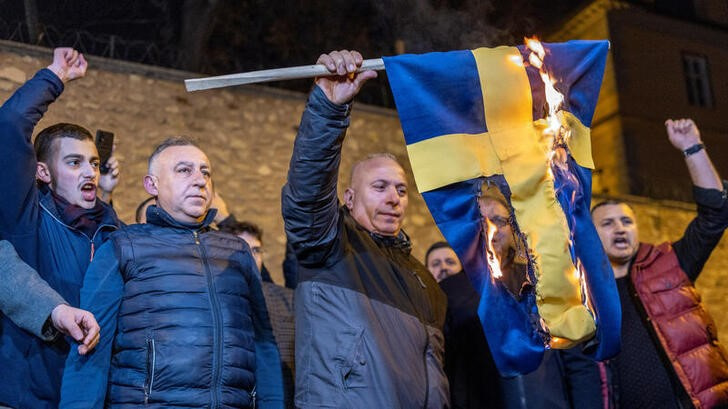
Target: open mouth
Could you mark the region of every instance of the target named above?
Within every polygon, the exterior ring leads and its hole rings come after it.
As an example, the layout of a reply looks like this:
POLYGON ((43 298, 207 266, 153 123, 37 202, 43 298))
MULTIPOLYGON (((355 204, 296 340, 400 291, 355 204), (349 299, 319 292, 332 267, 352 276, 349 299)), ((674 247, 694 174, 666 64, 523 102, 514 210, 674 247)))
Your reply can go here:
POLYGON ((96 198, 96 185, 92 183, 84 183, 81 187, 81 191, 83 200, 88 201, 94 201, 96 198))
POLYGON ((619 249, 625 249, 629 247, 629 242, 626 238, 622 237, 618 237, 613 240, 613 246, 619 249))

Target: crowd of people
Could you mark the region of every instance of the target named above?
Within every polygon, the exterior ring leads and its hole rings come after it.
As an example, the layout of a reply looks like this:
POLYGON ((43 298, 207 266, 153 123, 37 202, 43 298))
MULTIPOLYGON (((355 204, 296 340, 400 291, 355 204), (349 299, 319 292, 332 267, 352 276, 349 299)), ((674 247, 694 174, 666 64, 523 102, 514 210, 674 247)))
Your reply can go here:
MULTIPOLYGON (((286 237, 285 286, 273 283, 264 262, 263 231, 254 223, 235 219, 213 185, 213 166, 205 152, 190 139, 175 136, 162 142, 151 154, 142 187, 151 197, 138 207, 135 224, 122 224, 109 201, 121 175, 118 160, 110 158, 104 175, 92 135, 80 125, 62 122, 41 130, 31 141, 37 122, 70 82, 84 77, 88 62, 73 48, 54 49, 53 62, 20 87, 0 108, 0 159, 10 170, 0 181, 6 194, 0 201, 0 408, 228 408, 711 408, 728 406, 728 357, 693 285, 728 224, 727 183, 718 177, 692 120, 666 121, 668 142, 682 152, 693 183, 697 215, 677 242, 654 245, 640 242, 634 210, 626 203, 612 199, 593 206, 591 217, 614 270, 622 311, 622 350, 614 359, 596 363, 582 354, 582 347, 548 350, 539 369, 529 374, 506 378, 499 375, 477 312, 480 299, 448 242, 433 243, 422 262, 411 255, 411 240, 402 228, 410 195, 405 170, 391 153, 373 154, 355 163, 340 198, 337 190, 342 146, 349 125, 353 98, 376 71, 356 72, 364 59, 356 51, 334 51, 317 59, 332 75, 317 78, 303 113, 281 198, 286 237)), ((497 190, 484 187, 479 199, 482 221, 496 227, 489 239, 502 270, 501 284, 517 299, 536 289, 527 271, 530 256, 513 220, 513 209, 497 190)))

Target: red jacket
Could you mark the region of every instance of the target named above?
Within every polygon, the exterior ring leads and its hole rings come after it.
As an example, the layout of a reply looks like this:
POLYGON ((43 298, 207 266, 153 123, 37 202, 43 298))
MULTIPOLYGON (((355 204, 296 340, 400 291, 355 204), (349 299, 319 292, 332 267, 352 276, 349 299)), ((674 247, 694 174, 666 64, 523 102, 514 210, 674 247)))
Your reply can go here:
POLYGON ((696 408, 712 408, 728 404, 728 355, 717 339, 717 332, 714 322, 702 305, 700 296, 679 264, 678 259, 670 243, 664 243, 657 246, 642 243, 639 249, 630 273, 631 280, 664 351, 672 364, 677 375, 696 408))

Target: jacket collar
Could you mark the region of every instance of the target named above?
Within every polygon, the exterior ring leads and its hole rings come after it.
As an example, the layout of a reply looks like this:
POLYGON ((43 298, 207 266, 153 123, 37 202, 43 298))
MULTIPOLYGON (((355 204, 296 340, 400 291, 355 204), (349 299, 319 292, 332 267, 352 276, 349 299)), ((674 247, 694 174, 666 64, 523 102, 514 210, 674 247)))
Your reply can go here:
POLYGON ((659 245, 654 245, 646 243, 640 243, 640 245, 637 253, 633 260, 633 266, 644 267, 650 265, 662 254, 667 253, 671 251, 671 242, 666 242, 659 245))
POLYGON ((410 254, 411 250, 411 240, 407 233, 402 228, 397 236, 385 236, 367 230, 352 217, 347 207, 342 205, 341 207, 346 215, 354 222, 357 228, 368 233, 373 240, 378 244, 387 247, 398 249, 402 251, 406 254, 410 254))
MULTIPOLYGON (((63 219, 60 211, 50 190, 47 185, 43 184, 39 186, 39 203, 43 209, 56 219, 60 221, 63 219)), ((118 227, 123 226, 112 206, 105 202, 104 202, 97 198, 97 199, 104 209, 104 213, 98 223, 99 227, 108 225, 118 227)))
POLYGON ((218 209, 210 208, 201 223, 187 223, 181 222, 175 219, 164 210, 156 205, 152 205, 147 208, 147 223, 165 227, 169 227, 193 230, 207 230, 214 219, 218 209))
POLYGON ((374 239, 374 241, 387 247, 398 249, 402 251, 408 255, 411 251, 411 241, 409 237, 404 230, 400 230, 399 236, 385 236, 372 232, 368 232, 370 236, 374 239))

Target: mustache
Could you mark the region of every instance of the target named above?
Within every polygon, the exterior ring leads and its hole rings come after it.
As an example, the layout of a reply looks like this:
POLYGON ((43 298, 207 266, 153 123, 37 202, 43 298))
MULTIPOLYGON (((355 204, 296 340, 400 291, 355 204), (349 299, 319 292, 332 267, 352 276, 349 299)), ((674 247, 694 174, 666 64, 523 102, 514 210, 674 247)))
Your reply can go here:
POLYGON ((441 280, 448 277, 450 270, 448 269, 440 269, 438 273, 437 274, 437 280, 441 280))

